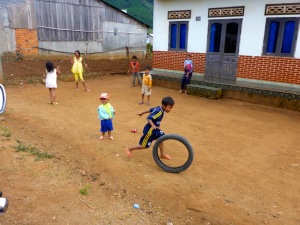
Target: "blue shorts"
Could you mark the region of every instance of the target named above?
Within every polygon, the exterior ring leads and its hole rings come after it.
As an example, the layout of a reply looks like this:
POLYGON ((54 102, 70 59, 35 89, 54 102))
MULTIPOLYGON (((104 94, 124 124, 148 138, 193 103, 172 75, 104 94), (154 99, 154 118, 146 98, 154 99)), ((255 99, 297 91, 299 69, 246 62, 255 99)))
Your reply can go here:
POLYGON ((107 120, 102 120, 100 121, 101 129, 100 127, 100 132, 104 132, 111 131, 113 130, 113 126, 112 121, 111 119, 105 119, 107 120))
POLYGON ((145 127, 143 132, 143 136, 141 138, 139 142, 140 145, 146 148, 149 148, 151 145, 152 141, 153 141, 159 138, 164 135, 164 132, 162 130, 158 129, 154 129, 154 131, 152 127, 151 126, 149 130, 147 127, 145 127))

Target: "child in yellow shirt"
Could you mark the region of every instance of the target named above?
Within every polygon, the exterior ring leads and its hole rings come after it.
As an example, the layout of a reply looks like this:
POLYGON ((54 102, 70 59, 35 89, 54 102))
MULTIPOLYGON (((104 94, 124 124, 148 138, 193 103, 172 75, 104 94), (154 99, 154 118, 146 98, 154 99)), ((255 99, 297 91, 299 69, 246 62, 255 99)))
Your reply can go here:
POLYGON ((146 104, 148 107, 150 104, 150 100, 152 84, 152 76, 150 74, 151 67, 150 66, 146 66, 145 71, 144 75, 143 73, 142 91, 142 101, 138 104, 144 104, 144 97, 146 94, 148 100, 146 104))

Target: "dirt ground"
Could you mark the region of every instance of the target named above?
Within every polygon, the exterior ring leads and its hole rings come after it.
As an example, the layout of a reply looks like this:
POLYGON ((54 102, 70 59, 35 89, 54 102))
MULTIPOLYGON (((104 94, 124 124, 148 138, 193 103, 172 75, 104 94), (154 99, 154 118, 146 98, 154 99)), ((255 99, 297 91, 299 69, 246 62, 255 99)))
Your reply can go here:
MULTIPOLYGON (((250 224, 291 225, 300 224, 300 194, 299 190, 300 148, 300 114, 297 112, 226 99, 212 100, 183 94, 179 94, 177 90, 154 86, 151 98, 151 106, 160 105, 163 97, 172 96, 176 102, 172 111, 164 117, 161 127, 166 133, 175 133, 186 137, 193 147, 195 156, 191 167, 179 174, 166 173, 156 165, 152 157, 152 148, 133 152, 133 158, 128 159, 123 150, 125 146, 137 144, 146 121, 146 115, 140 117, 135 114, 149 108, 144 105, 139 105, 141 86, 130 87, 131 76, 125 74, 126 61, 102 61, 89 62, 89 70, 86 75, 86 83, 91 92, 84 92, 82 85, 77 92, 70 71, 70 64, 66 61, 58 61, 54 64, 60 64, 63 74, 58 82, 57 97, 59 105, 49 105, 48 91, 41 82, 45 61, 22 61, 3 63, 7 101, 6 113, 0 115, 0 190, 10 203, 8 211, 0 217, 0 225, 13 224, 110 224, 189 225, 250 224), (99 141, 99 122, 97 116, 97 108, 100 103, 98 97, 101 92, 109 92, 110 102, 116 110, 116 116, 113 122, 115 141, 105 140, 99 141), (32 154, 36 152, 53 154, 53 159, 32 154), (134 208, 132 204, 140 204, 140 209, 134 208), (136 127, 137 133, 129 132, 136 127)), ((181 150, 166 147, 174 162, 184 154, 181 150)), ((151 61, 143 61, 141 65, 151 64, 151 61)))

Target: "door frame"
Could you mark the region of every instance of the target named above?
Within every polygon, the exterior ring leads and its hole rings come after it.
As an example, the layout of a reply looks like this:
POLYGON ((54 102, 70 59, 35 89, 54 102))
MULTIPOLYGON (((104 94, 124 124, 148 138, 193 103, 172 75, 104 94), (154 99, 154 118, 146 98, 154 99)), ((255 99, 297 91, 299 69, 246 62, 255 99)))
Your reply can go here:
POLYGON ((242 25, 243 19, 241 18, 237 18, 239 19, 212 19, 208 20, 207 44, 206 47, 206 56, 205 71, 204 75, 206 78, 213 79, 224 79, 221 74, 223 69, 224 64, 223 60, 225 56, 225 54, 229 55, 234 56, 235 60, 234 65, 235 63, 235 68, 233 68, 232 72, 233 72, 231 77, 229 77, 229 80, 236 80, 236 72, 238 64, 239 51, 241 34, 242 25), (238 24, 237 38, 236 43, 236 52, 234 53, 226 53, 224 52, 225 44, 226 30, 226 26, 223 26, 233 22, 234 22, 238 24), (221 23, 222 25, 221 37, 220 44, 220 48, 219 53, 209 52, 210 45, 211 25, 214 23, 221 23), (215 56, 219 55, 219 60, 215 61, 214 67, 215 66, 218 68, 213 68, 214 72, 210 71, 209 73, 209 64, 214 61, 210 61, 210 56, 215 56))

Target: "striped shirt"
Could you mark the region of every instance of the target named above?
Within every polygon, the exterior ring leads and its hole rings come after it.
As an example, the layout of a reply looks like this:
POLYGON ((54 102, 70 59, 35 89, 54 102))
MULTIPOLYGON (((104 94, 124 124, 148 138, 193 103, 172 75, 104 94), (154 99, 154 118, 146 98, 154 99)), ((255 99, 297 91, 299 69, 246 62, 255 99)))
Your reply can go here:
MULTIPOLYGON (((148 117, 147 118, 148 120, 152 120, 152 122, 156 125, 154 126, 160 127, 160 124, 162 120, 164 115, 164 110, 160 107, 162 106, 158 106, 154 108, 152 108, 150 109, 150 113, 148 117)), ((151 128, 151 126, 149 123, 145 126, 149 125, 151 128)))

